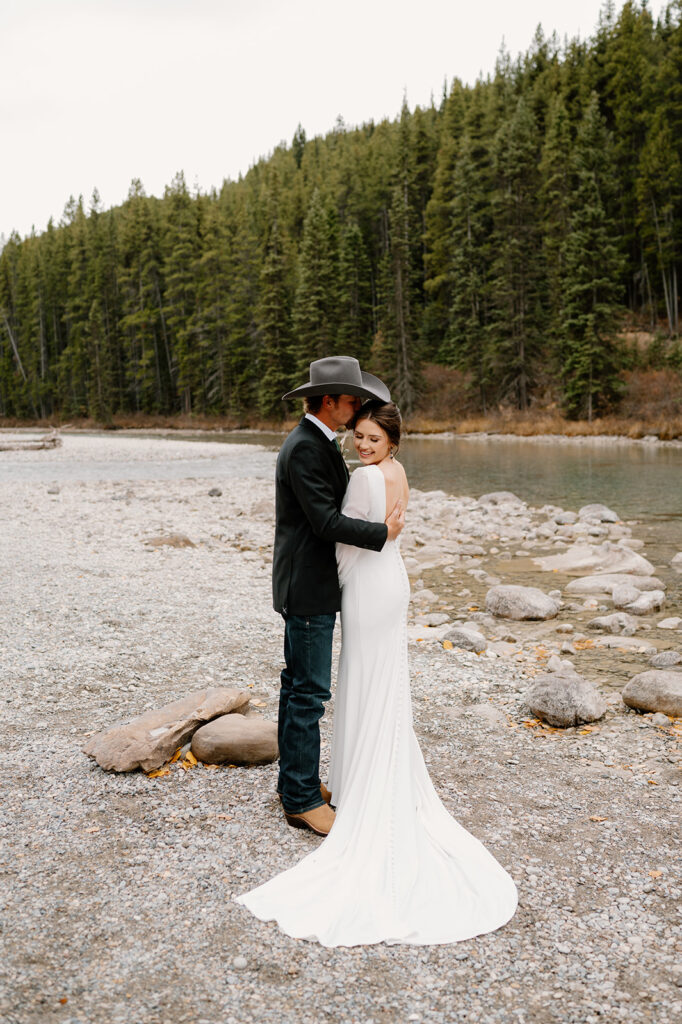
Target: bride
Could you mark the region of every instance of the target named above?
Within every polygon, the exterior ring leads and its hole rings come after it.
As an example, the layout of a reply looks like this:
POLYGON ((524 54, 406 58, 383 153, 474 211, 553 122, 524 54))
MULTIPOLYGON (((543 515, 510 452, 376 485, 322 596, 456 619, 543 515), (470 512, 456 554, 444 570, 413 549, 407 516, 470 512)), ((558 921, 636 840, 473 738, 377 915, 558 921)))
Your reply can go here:
MULTIPOLYGON (((397 541, 388 541, 379 552, 338 543, 336 548, 342 595, 342 642, 337 681, 329 787, 337 812, 333 828, 322 844, 295 866, 237 899, 262 920, 275 919, 284 932, 294 937, 315 939, 327 947, 378 943, 438 944, 467 939, 500 927, 513 916, 517 902, 516 884, 483 845, 449 815, 431 783, 413 728, 408 669, 406 619, 410 588, 397 541)), ((352 423, 354 445, 362 465, 351 475, 342 510, 349 517, 380 523, 399 498, 407 505, 409 490, 404 469, 395 459, 400 439, 400 414, 394 403, 365 402, 352 423)))

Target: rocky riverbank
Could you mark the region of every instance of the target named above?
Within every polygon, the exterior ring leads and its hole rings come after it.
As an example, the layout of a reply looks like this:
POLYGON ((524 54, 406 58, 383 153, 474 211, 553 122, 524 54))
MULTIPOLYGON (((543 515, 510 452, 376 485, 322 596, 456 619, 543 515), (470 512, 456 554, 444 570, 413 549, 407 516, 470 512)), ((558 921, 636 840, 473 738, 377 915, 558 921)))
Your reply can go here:
MULTIPOLYGON (((3 716, 2 837, 3 955, 0 1015, 11 1024, 167 1022, 448 1022, 675 1022, 682 1012, 680 895, 681 722, 673 714, 638 713, 623 702, 622 690, 658 656, 667 672, 682 675, 672 658, 682 651, 680 578, 676 565, 649 565, 634 523, 621 523, 616 510, 531 508, 508 494, 471 498, 414 492, 402 548, 414 588, 409 627, 415 725, 434 781, 448 809, 491 848, 520 886, 520 911, 504 930, 453 947, 329 949, 291 940, 233 903, 231 897, 300 859, 318 840, 285 825, 275 795, 276 766, 208 769, 179 758, 165 775, 107 774, 81 752, 91 734, 208 685, 248 689, 254 710, 274 721, 281 659, 281 624, 269 607, 269 570, 273 516, 270 451, 205 443, 66 435, 60 450, 5 453, 26 472, 0 475, 3 716), (590 723, 559 729, 531 713, 526 695, 539 678, 571 679, 578 674, 593 688, 606 711, 590 723), (546 600, 542 619, 498 618, 489 594, 507 586, 535 588, 546 600), (164 472, 169 462, 187 466, 185 479, 164 472), (59 480, 49 482, 46 468, 59 462, 59 480)), ((332 708, 323 721, 324 759, 328 756, 332 708)), ((521 614, 528 593, 503 594, 521 614)))

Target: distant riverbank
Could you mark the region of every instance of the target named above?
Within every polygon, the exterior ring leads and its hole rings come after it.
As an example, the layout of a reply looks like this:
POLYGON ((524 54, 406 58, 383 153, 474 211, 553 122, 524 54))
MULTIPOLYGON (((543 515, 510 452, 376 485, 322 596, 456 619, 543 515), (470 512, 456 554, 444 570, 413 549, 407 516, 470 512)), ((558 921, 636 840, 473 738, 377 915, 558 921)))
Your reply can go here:
MULTIPOLYGON (((608 438, 644 441, 651 444, 657 441, 682 443, 682 416, 637 418, 611 416, 589 422, 568 420, 553 412, 542 412, 534 415, 510 412, 488 416, 470 416, 446 418, 433 418, 417 413, 404 420, 405 432, 411 435, 470 435, 551 438, 608 438)), ((284 420, 262 419, 256 416, 241 417, 190 415, 137 415, 123 414, 105 423, 89 418, 73 418, 65 420, 55 417, 32 419, 0 418, 0 430, 26 429, 97 430, 132 430, 174 432, 206 432, 239 431, 287 432, 298 422, 296 417, 284 420)))

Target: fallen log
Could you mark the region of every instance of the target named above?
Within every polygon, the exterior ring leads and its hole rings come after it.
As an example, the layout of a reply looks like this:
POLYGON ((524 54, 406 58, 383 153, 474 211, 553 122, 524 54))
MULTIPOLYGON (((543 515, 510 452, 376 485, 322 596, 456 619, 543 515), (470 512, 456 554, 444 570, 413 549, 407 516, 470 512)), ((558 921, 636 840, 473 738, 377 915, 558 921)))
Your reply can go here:
POLYGON ((28 440, 4 441, 0 435, 0 451, 20 451, 50 449, 59 448, 62 444, 62 439, 58 431, 52 430, 49 434, 34 440, 28 440))

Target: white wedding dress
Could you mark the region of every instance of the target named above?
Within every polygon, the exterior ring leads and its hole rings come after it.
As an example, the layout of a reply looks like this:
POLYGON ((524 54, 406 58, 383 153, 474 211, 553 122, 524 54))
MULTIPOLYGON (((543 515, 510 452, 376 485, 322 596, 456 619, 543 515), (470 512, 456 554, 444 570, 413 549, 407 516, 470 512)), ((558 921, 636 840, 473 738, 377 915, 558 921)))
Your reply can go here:
MULTIPOLYGON (((497 929, 511 918, 518 904, 515 883, 484 846, 449 815, 431 783, 413 728, 408 670, 406 620, 410 587, 397 543, 388 541, 380 552, 337 544, 337 557, 342 593, 342 645, 336 691, 331 765, 329 784, 338 813, 329 837, 295 866, 237 899, 262 920, 276 920, 283 931, 293 937, 315 939, 325 946, 348 946, 381 942, 419 944, 452 943, 497 929)), ((376 465, 355 469, 342 506, 345 515, 383 523, 386 503, 384 475, 376 465)))

